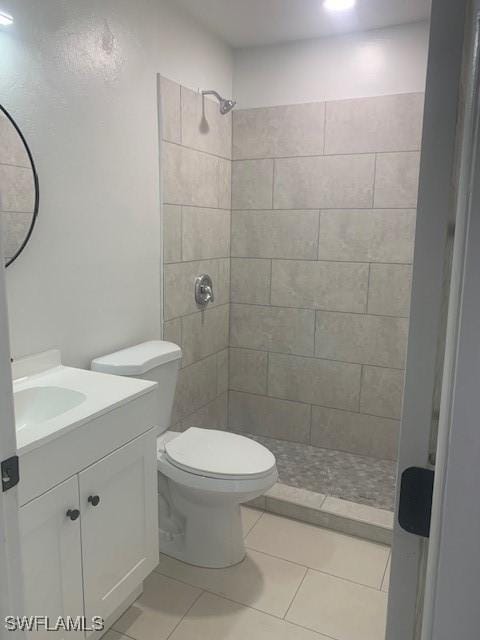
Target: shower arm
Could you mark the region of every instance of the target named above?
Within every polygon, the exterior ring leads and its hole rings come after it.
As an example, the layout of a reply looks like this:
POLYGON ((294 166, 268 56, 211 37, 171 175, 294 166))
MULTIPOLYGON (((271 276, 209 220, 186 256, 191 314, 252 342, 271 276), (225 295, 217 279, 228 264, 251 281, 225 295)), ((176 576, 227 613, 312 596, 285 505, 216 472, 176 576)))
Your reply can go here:
POLYGON ((223 99, 221 95, 220 97, 220 94, 214 90, 202 90, 201 93, 202 96, 209 95, 214 95, 220 103, 223 99))

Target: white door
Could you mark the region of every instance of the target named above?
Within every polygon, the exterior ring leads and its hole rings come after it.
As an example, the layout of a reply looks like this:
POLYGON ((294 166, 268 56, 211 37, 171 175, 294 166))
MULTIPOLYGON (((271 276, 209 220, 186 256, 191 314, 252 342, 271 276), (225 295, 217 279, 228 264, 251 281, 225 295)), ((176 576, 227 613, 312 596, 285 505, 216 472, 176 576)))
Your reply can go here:
POLYGON ((86 617, 101 616, 106 620, 119 607, 142 582, 158 563, 158 517, 155 430, 151 430, 88 468, 79 475, 81 520, 85 602, 86 617))
MULTIPOLYGON (((80 515, 77 477, 73 477, 20 508, 20 526, 21 548, 24 572, 25 598, 25 611, 27 616, 48 616, 52 626, 60 616, 65 618, 83 616, 83 595, 80 532, 80 515)), ((60 638, 84 636, 82 631, 65 633, 59 632, 54 634, 60 638)), ((34 636, 45 639, 51 636, 51 632, 40 629, 34 636)))
MULTIPOLYGON (((0 485, 0 639, 11 638, 12 634, 6 631, 3 621, 7 615, 21 615, 23 611, 23 598, 19 544, 19 532, 17 487, 4 492, 0 485)), ((6 305, 4 264, 1 244, 1 228, 0 231, 0 462, 16 455, 16 438, 14 417, 8 329, 8 318, 6 305)))
MULTIPOLYGON (((472 98, 479 91, 474 58, 477 54, 474 13, 476 4, 458 0, 433 0, 421 165, 410 326, 405 391, 399 452, 398 487, 405 470, 411 467, 435 469, 435 490, 437 495, 432 513, 431 544, 428 539, 407 532, 399 526, 398 515, 401 496, 397 496, 387 630, 387 640, 444 640, 458 638, 473 640, 479 633, 462 636, 457 633, 462 625, 445 599, 442 613, 451 622, 450 633, 438 632, 428 635, 435 623, 435 613, 433 609, 432 578, 441 559, 441 546, 438 542, 439 514, 449 479, 443 474, 444 444, 448 435, 444 428, 440 429, 437 448, 437 427, 444 422, 452 368, 459 300, 457 292, 459 286, 458 267, 464 260, 464 224, 472 163, 472 142, 476 134, 472 98)), ((448 590, 449 576, 444 573, 442 588, 448 590)), ((464 591, 460 579, 457 585, 457 596, 464 591)), ((478 316, 476 341, 480 343, 479 320, 478 316)), ((458 548, 463 546, 463 535, 457 538, 458 548)), ((478 443, 468 443, 478 452, 478 443)), ((457 521, 457 534, 463 525, 457 521)), ((478 594, 478 586, 471 587, 478 594)))

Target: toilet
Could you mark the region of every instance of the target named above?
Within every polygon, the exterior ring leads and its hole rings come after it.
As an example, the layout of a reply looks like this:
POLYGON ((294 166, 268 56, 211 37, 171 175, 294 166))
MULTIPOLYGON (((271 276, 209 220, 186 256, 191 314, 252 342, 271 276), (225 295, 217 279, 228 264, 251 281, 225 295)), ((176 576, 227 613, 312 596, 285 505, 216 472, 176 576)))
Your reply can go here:
POLYGON ((159 405, 157 451, 160 552, 195 566, 218 568, 230 566, 242 561, 245 554, 240 505, 261 495, 273 486, 278 478, 275 457, 267 448, 247 437, 220 430, 192 427, 181 433, 168 431, 181 357, 181 349, 173 343, 157 340, 143 343, 93 360, 92 370, 109 374, 131 376, 158 382, 159 405))

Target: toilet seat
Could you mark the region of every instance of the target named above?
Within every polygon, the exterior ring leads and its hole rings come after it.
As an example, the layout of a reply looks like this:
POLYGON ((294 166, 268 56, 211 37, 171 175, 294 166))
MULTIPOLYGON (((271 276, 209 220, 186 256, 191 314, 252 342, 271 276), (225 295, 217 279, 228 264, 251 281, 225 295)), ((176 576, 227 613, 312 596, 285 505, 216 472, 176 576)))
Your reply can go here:
POLYGON ((182 471, 201 477, 223 480, 255 480, 270 477, 272 472, 276 472, 276 464, 275 457, 266 447, 246 437, 223 431, 193 427, 178 436, 164 443, 165 460, 182 471))

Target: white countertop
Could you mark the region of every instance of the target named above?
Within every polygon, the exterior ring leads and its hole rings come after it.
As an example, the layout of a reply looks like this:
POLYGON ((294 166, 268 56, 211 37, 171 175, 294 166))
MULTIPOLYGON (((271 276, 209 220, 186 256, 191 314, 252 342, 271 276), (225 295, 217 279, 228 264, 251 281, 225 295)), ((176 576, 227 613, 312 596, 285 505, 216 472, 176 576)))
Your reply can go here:
POLYGON ((103 414, 107 413, 122 405, 155 389, 158 383, 149 381, 100 373, 58 365, 34 374, 18 378, 14 381, 13 388, 14 392, 36 387, 62 387, 85 394, 86 399, 77 406, 51 419, 27 425, 17 431, 17 451, 19 456, 43 445, 51 440, 57 438, 103 414))

